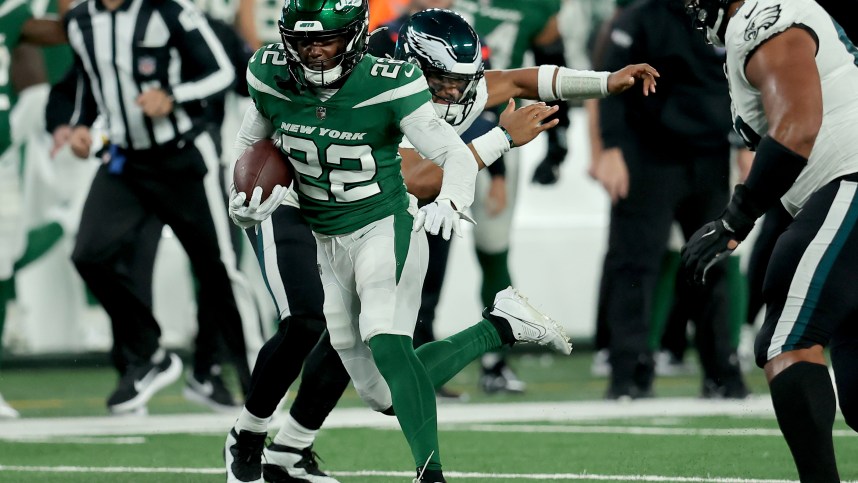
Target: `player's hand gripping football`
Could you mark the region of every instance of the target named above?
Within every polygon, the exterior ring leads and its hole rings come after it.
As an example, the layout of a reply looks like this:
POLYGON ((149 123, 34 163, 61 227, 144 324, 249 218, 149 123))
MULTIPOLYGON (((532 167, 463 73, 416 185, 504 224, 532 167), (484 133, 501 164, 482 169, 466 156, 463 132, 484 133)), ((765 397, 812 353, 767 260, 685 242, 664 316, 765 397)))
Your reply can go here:
POLYGON ((420 208, 415 216, 414 222, 412 227, 413 231, 418 231, 423 228, 432 235, 437 235, 440 233, 445 240, 449 240, 453 233, 461 237, 461 227, 460 223, 461 219, 474 223, 472 219, 466 215, 456 210, 449 199, 435 199, 437 200, 420 208))
POLYGON ((656 93, 656 80, 660 75, 657 70, 646 63, 629 65, 617 71, 610 74, 608 78, 608 90, 610 94, 619 94, 634 86, 638 79, 643 83, 643 93, 646 97, 651 93, 656 93))
POLYGON ((258 186, 254 188, 249 203, 245 206, 246 194, 243 192, 237 192, 233 184, 231 188, 229 207, 229 215, 235 224, 244 229, 257 225, 269 217, 282 203, 288 194, 290 188, 279 185, 276 185, 267 199, 263 203, 261 200, 263 188, 258 186))
POLYGON ((540 102, 528 105, 515 110, 515 101, 510 99, 507 106, 500 115, 499 124, 509 133, 513 140, 514 146, 521 146, 531 141, 540 133, 554 127, 559 123, 559 119, 554 119, 548 122, 542 123, 546 118, 558 112, 559 106, 546 106, 545 102, 540 102))

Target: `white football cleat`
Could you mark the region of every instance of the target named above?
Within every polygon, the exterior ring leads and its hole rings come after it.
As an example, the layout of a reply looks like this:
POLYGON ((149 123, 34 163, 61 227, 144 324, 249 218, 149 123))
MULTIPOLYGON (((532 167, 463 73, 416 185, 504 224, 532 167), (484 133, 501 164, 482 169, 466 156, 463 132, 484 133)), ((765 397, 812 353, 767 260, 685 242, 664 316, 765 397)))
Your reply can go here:
POLYGON ((0 419, 16 419, 20 417, 20 414, 13 408, 3 399, 2 395, 0 395, 0 419))
POLYGON ((509 287, 496 294, 493 306, 485 311, 489 314, 506 320, 509 325, 516 340, 524 342, 530 342, 550 347, 557 351, 567 355, 571 353, 572 347, 563 327, 553 320, 530 305, 526 297, 522 296, 516 289, 509 287))

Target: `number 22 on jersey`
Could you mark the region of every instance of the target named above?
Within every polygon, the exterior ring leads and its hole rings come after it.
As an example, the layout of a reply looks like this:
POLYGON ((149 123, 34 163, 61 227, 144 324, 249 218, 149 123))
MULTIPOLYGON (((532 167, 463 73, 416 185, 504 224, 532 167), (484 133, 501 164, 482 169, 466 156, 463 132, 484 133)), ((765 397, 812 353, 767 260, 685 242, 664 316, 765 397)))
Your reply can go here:
POLYGON ((313 179, 310 183, 299 180, 298 189, 304 195, 315 200, 324 201, 334 200, 340 203, 350 203, 368 198, 382 192, 377 182, 365 184, 376 176, 377 164, 370 145, 353 145, 329 144, 322 154, 313 141, 281 133, 282 148, 297 172, 306 178, 313 179), (359 169, 348 169, 343 166, 345 160, 355 160, 359 162, 359 169), (326 170, 328 174, 326 181, 325 177, 326 170), (327 168, 323 167, 323 162, 327 168))

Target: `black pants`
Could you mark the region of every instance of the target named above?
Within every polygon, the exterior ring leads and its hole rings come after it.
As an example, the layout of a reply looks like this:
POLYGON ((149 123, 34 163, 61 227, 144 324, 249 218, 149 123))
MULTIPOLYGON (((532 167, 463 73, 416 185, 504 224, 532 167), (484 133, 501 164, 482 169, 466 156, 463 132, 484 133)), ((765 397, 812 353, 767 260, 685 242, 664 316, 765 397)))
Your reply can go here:
POLYGON ((421 306, 419 310, 413 340, 415 348, 435 340, 434 327, 437 306, 439 302, 446 270, 450 247, 450 240, 446 240, 440 235, 428 235, 429 256, 427 273, 425 277, 421 297, 421 306))
MULTIPOLYGON (((193 142, 188 142, 183 147, 169 150, 129 151, 122 174, 111 174, 105 164, 97 171, 85 204, 72 260, 83 279, 110 316, 114 335, 114 358, 118 370, 123 371, 121 364, 138 364, 150 358, 159 346, 160 328, 152 313, 152 272, 161 223, 169 225, 185 249, 199 283, 198 314, 200 331, 219 331, 240 374, 249 373, 241 322, 221 252, 203 179, 207 171, 205 159, 193 142)), ((212 347, 197 347, 195 366, 212 364, 216 355, 216 337, 201 337, 197 340, 212 347)))
POLYGON ((858 287, 855 283, 855 275, 858 262, 858 173, 841 180, 836 180, 815 191, 786 230, 777 240, 770 260, 763 287, 763 298, 767 308, 764 322, 755 342, 756 364, 761 367, 781 353, 821 345, 829 348, 842 412, 848 424, 858 431, 858 325, 856 318, 858 311, 858 287))
POLYGON ((282 205, 269 218, 256 227, 247 229, 246 233, 257 256, 265 279, 278 310, 281 320, 278 330, 262 347, 253 370, 251 388, 244 405, 251 414, 264 418, 272 415, 277 405, 297 378, 306 359, 307 367, 294 405, 290 413, 303 426, 310 429, 318 429, 347 386, 350 379, 338 355, 326 335, 323 308, 324 294, 319 273, 315 239, 309 227, 297 208, 282 205))
POLYGON ((753 325, 757 316, 764 305, 762 295, 763 283, 773 249, 778 238, 792 222, 793 218, 779 202, 768 211, 763 219, 762 225, 753 246, 748 263, 748 304, 747 323, 753 325))
MULTIPOLYGON (((690 154, 681 161, 666 162, 637 145, 624 147, 623 152, 630 176, 629 195, 612 207, 608 251, 606 255, 601 306, 610 329, 610 360, 612 367, 611 386, 613 391, 621 394, 633 387, 646 391, 651 387, 654 371, 652 354, 648 343, 654 290, 674 219, 678 221, 686 238, 705 223, 717 217, 729 199, 729 146, 715 152, 690 154)), ((733 350, 730 344, 728 294, 724 266, 716 266, 708 273, 708 283, 702 287, 686 286, 683 295, 695 309, 691 316, 695 320, 699 335, 707 343, 701 349, 701 360, 706 377, 721 381, 728 378, 740 377, 737 365, 730 363, 733 350)))

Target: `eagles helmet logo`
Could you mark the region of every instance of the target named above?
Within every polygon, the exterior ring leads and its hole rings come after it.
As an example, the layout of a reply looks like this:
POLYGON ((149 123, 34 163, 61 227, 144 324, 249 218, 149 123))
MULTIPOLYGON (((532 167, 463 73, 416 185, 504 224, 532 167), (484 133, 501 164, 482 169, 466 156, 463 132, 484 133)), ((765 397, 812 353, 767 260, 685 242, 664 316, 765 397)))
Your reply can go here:
POLYGON ((444 39, 422 32, 415 30, 413 27, 409 27, 408 33, 415 40, 409 43, 415 53, 430 61, 433 67, 445 70, 449 70, 456 62, 456 55, 451 45, 444 39))
POLYGON ((761 10, 750 20, 745 30, 744 37, 744 41, 753 41, 757 38, 761 30, 770 28, 773 25, 779 20, 781 12, 781 6, 778 4, 761 10))

